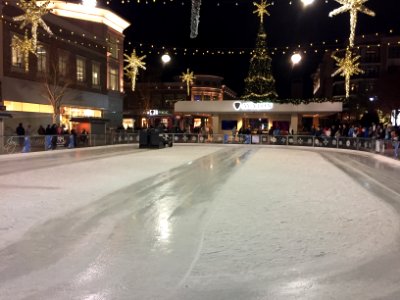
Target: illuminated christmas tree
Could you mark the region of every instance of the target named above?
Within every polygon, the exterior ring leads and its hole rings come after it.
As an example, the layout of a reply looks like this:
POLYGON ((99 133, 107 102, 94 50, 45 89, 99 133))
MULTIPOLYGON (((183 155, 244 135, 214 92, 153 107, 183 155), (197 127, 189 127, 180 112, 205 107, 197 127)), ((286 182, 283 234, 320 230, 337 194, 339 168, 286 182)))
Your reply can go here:
POLYGON ((264 30, 263 21, 263 14, 268 14, 266 10, 267 5, 264 0, 261 4, 255 4, 258 8, 255 12, 259 14, 260 20, 260 26, 256 42, 256 47, 252 54, 250 61, 249 73, 246 79, 245 77, 245 91, 242 99, 256 102, 269 101, 272 99, 276 99, 278 95, 275 90, 275 80, 272 74, 271 67, 271 63, 272 59, 269 55, 266 45, 267 35, 264 30))

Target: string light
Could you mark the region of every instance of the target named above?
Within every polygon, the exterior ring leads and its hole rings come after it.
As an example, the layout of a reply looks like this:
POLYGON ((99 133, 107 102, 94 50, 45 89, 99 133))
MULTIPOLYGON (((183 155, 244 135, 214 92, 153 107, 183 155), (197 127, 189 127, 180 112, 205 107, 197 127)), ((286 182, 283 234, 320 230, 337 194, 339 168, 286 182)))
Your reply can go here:
MULTIPOLYGON (((147 6, 154 5, 174 5, 185 6, 186 4, 184 0, 145 0, 109 0, 105 2, 107 5, 116 4, 116 3, 124 5, 149 5, 147 6)), ((235 7, 240 7, 248 4, 248 0, 239 0, 235 1, 225 1, 221 2, 217 1, 209 5, 214 5, 217 7, 224 7, 228 6, 235 7)), ((271 5, 282 5, 280 4, 294 6, 298 1, 288 0, 284 1, 280 0, 271 3, 271 5)), ((322 4, 329 4, 335 0, 325 0, 319 2, 322 4)), ((307 4, 313 0, 306 0, 307 4)), ((306 1, 302 0, 301 2, 306 1)))
MULTIPOLYGON (((230 55, 251 55, 253 50, 252 48, 229 48, 218 49, 214 48, 208 49, 185 48, 173 46, 165 46, 151 45, 139 42, 135 43, 126 40, 126 44, 128 48, 125 52, 134 45, 139 48, 138 52, 145 54, 154 54, 158 52, 161 53, 160 48, 169 49, 174 49, 173 54, 178 55, 195 55, 194 52, 198 54, 212 56, 225 55, 230 51, 230 55), (155 51, 149 51, 150 46, 155 51)), ((338 39, 333 39, 329 41, 315 42, 307 44, 292 45, 288 46, 270 47, 271 55, 284 55, 287 53, 292 53, 299 50, 317 53, 324 53, 342 48, 343 46, 342 42, 338 39)), ((359 36, 358 45, 355 46, 356 50, 362 47, 378 48, 387 45, 387 46, 400 45, 400 38, 398 39, 393 35, 398 34, 394 29, 389 29, 385 31, 387 36, 383 33, 373 33, 377 37, 388 38, 389 42, 372 42, 368 40, 370 36, 363 34, 359 36), (362 41, 366 39, 366 43, 362 41)), ((106 49, 110 42, 105 39, 101 39, 94 35, 92 36, 86 34, 85 39, 79 42, 82 46, 100 49, 106 49)), ((71 36, 71 38, 48 35, 43 35, 49 38, 54 38, 64 42, 75 44, 76 34, 72 31, 67 31, 61 28, 57 29, 53 28, 53 31, 62 33, 71 36)), ((18 28, 15 22, 7 20, 2 15, 1 18, 7 26, 18 28)))

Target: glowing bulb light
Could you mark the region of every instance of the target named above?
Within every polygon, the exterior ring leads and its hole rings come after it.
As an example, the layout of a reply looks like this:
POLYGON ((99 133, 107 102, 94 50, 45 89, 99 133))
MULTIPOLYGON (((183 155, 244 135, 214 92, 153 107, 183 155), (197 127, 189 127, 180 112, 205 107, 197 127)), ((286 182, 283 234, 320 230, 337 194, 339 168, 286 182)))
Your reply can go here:
POLYGON ((97 3, 97 1, 95 0, 82 0, 82 5, 86 6, 87 7, 96 7, 97 3))
POLYGON ((306 6, 310 5, 315 2, 313 1, 315 0, 301 0, 301 1, 305 7, 306 6))
POLYGON ((296 53, 291 56, 291 60, 294 65, 298 64, 301 60, 302 58, 300 54, 296 53))
POLYGON ((165 64, 171 61, 171 58, 169 54, 166 54, 162 55, 161 59, 164 64, 165 64))

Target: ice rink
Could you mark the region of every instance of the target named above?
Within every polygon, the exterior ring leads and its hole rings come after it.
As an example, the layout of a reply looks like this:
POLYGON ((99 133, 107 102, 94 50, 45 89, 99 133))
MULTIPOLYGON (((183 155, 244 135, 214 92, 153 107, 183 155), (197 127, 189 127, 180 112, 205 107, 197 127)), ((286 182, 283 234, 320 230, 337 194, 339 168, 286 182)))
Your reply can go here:
POLYGON ((107 147, 0 156, 0 300, 68 299, 85 300, 177 299, 204 300, 260 299, 273 300, 396 300, 400 299, 400 162, 368 153, 249 145, 175 145, 171 148, 156 150, 138 149, 138 144, 107 147))

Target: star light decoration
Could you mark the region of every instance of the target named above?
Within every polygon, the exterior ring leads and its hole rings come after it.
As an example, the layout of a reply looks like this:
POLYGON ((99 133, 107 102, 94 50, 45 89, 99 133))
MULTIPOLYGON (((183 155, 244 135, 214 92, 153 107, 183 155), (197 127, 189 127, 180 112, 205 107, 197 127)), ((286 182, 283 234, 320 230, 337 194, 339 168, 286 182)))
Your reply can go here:
POLYGON ((37 30, 40 25, 45 31, 51 35, 53 34, 50 29, 43 20, 42 17, 44 15, 51 11, 51 10, 47 8, 50 3, 50 0, 44 1, 40 1, 43 3, 39 6, 36 0, 20 0, 20 5, 19 3, 20 8, 24 11, 24 14, 13 18, 14 21, 22 21, 20 27, 21 29, 29 25, 33 26, 31 28, 32 43, 36 51, 37 48, 37 30))
POLYGON ((348 98, 350 94, 350 77, 353 75, 361 74, 365 72, 361 69, 359 67, 360 62, 357 61, 360 57, 359 55, 353 56, 353 55, 349 48, 347 48, 346 53, 344 58, 339 58, 334 55, 330 56, 337 62, 337 66, 339 67, 331 76, 333 77, 339 74, 343 77, 345 78, 346 99, 347 98, 348 98))
POLYGON ((12 48, 17 49, 21 52, 24 58, 25 71, 28 72, 29 70, 29 53, 36 55, 36 48, 33 43, 33 42, 28 36, 28 32, 29 31, 25 30, 25 34, 23 40, 16 36, 13 36, 11 46, 12 48))
POLYGON ((366 14, 370 16, 375 16, 375 12, 365 7, 363 4, 367 2, 369 0, 334 0, 337 2, 341 4, 342 6, 330 12, 329 15, 331 17, 349 11, 350 13, 350 30, 349 45, 351 48, 354 47, 354 43, 356 27, 357 23, 357 16, 358 12, 360 12, 366 14))
POLYGON ((258 8, 254 11, 253 12, 254 14, 258 14, 258 16, 260 19, 261 24, 263 24, 264 14, 270 16, 270 13, 267 11, 267 7, 271 5, 266 3, 266 0, 261 0, 261 3, 253 2, 253 6, 254 5, 258 8))
POLYGON ((201 0, 192 0, 191 15, 191 30, 190 37, 192 38, 196 38, 198 34, 198 29, 200 16, 200 12, 201 0))
POLYGON ((130 77, 131 81, 132 91, 136 90, 135 89, 136 81, 139 71, 139 68, 142 68, 144 70, 146 70, 145 64, 147 64, 142 60, 147 56, 145 55, 139 58, 136 54, 136 50, 134 49, 131 54, 131 55, 124 54, 125 60, 123 61, 127 62, 127 64, 124 68, 126 74, 129 79, 130 77))
POLYGON ((183 71, 182 76, 179 77, 182 79, 182 82, 186 82, 187 88, 187 94, 189 97, 190 93, 190 85, 193 84, 193 80, 197 78, 194 75, 193 70, 191 73, 188 67, 186 74, 183 71))

